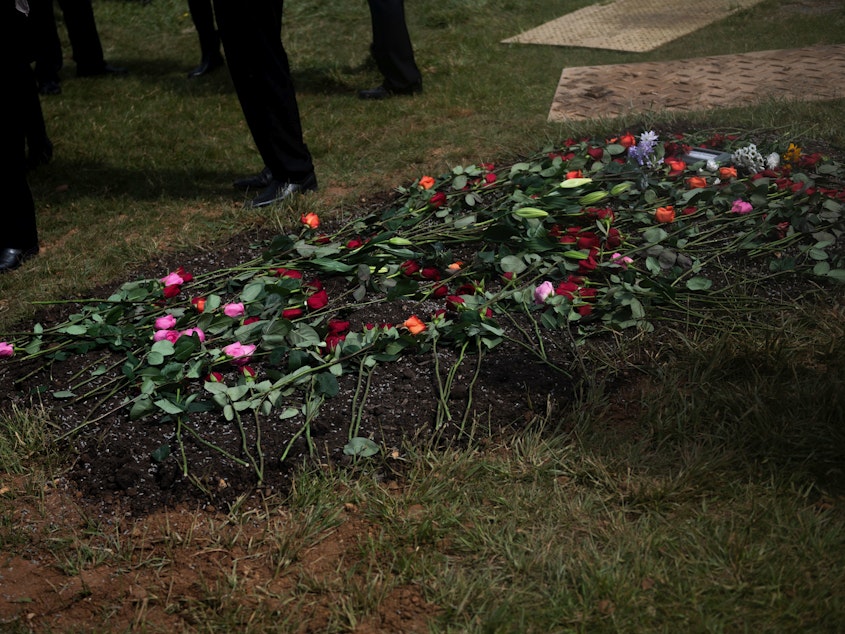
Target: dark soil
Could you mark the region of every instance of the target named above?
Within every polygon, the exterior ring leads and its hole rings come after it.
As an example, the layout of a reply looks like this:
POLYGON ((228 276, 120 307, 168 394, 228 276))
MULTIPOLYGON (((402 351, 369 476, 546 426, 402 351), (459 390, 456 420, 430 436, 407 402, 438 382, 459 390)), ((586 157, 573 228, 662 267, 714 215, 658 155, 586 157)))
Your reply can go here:
MULTIPOLYGON (((283 463, 280 459, 291 439, 302 427, 302 416, 281 420, 277 414, 260 419, 260 442, 264 458, 263 481, 259 489, 255 469, 242 466, 186 435, 184 444, 190 472, 187 478, 182 473, 175 451, 160 462, 152 458, 155 450, 173 440, 174 422, 159 423, 154 416, 132 421, 126 408, 121 408, 122 392, 98 404, 95 416, 90 415, 96 400, 57 401, 51 393, 66 389, 70 380, 92 362, 110 364, 124 361, 108 352, 73 356, 47 366, 36 360, 0 364, 0 401, 25 407, 40 401, 58 426, 57 435, 69 433, 91 417, 95 420, 64 439, 62 449, 73 458, 65 476, 75 484, 84 500, 107 511, 141 516, 162 508, 183 505, 221 508, 251 494, 285 493, 295 468, 306 464, 349 465, 353 459, 344 453, 355 411, 362 411, 357 436, 370 438, 392 456, 402 455, 404 442, 461 442, 473 435, 494 435, 522 427, 536 415, 571 399, 574 387, 572 346, 565 332, 546 332, 544 343, 550 363, 544 363, 520 346, 506 342, 485 353, 474 383, 478 355, 468 354, 459 366, 446 404, 452 420, 439 416, 438 368, 442 380, 456 361, 456 350, 438 349, 436 364, 434 354, 403 354, 397 361, 377 364, 363 408, 354 408, 358 376, 346 373, 339 379, 340 393, 324 402, 310 428, 314 450, 310 452, 304 436, 296 440, 283 463)), ((240 235, 206 252, 163 258, 131 273, 129 279, 159 277, 181 265, 195 275, 232 266, 250 257, 250 250, 273 236, 240 235)), ((443 302, 428 306, 406 300, 371 304, 347 316, 353 331, 367 324, 400 323, 410 314, 431 315, 443 302)), ((192 416, 190 424, 230 454, 244 458, 241 433, 235 421, 226 421, 218 410, 192 416)), ((35 321, 45 325, 60 323, 78 307, 70 304, 42 312, 35 321)), ((256 423, 250 419, 243 424, 249 447, 255 443, 256 423)), ((500 323, 514 339, 524 338, 517 328, 500 323)), ((114 288, 95 289, 89 297, 107 297, 114 288)), ((99 377, 101 383, 116 375, 116 371, 99 377)), ((327 286, 344 282, 328 278, 327 286)), ((261 377, 261 363, 253 365, 261 377)))

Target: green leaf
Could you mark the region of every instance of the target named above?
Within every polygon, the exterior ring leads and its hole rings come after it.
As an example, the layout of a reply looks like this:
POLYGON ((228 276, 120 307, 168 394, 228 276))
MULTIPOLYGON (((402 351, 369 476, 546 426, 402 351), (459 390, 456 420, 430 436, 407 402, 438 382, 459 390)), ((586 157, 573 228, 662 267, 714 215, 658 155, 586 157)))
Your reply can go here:
POLYGON ((151 348, 151 352, 157 353, 163 356, 168 356, 173 354, 175 349, 174 344, 169 341, 165 339, 154 343, 151 348))
POLYGON ((241 293, 240 298, 243 303, 248 303, 257 299, 265 289, 265 283, 256 282, 255 283, 251 283, 246 286, 241 293))
POLYGON ((666 238, 668 234, 665 230, 659 227, 651 227, 643 232, 643 237, 647 243, 652 244, 656 244, 660 242, 666 238))
POLYGON ((826 275, 840 282, 845 282, 845 269, 831 269, 826 275))
POLYGON ((517 256, 506 256, 502 258, 500 263, 503 271, 507 273, 511 273, 518 274, 526 270, 527 266, 522 258, 517 256))
POLYGON ((137 420, 150 412, 154 409, 154 405, 149 395, 144 394, 136 399, 130 411, 130 420, 137 420))
POLYGON ((704 277, 698 276, 690 278, 686 283, 686 288, 693 291, 698 291, 709 290, 712 286, 712 281, 704 277))
POLYGON ((154 404, 161 409, 167 413, 171 414, 176 415, 183 413, 183 408, 172 402, 166 399, 158 399, 154 404))
POLYGON ((156 449, 151 453, 151 457, 154 461, 159 463, 164 461, 171 453, 171 447, 167 444, 163 444, 156 449))
POLYGON ((353 437, 344 447, 344 454, 346 455, 360 457, 369 457, 378 454, 380 450, 376 443, 369 439, 361 437, 353 437))
POLYGON ((322 394, 328 397, 335 397, 339 392, 339 385, 335 376, 329 372, 324 372, 316 376, 316 390, 318 394, 322 394))
POLYGON ((53 397, 57 399, 67 399, 72 398, 76 396, 74 392, 68 391, 57 391, 53 393, 53 397))
POLYGON ((356 269, 356 265, 347 264, 334 259, 324 258, 317 258, 311 261, 314 266, 325 272, 340 273, 347 273, 356 269))

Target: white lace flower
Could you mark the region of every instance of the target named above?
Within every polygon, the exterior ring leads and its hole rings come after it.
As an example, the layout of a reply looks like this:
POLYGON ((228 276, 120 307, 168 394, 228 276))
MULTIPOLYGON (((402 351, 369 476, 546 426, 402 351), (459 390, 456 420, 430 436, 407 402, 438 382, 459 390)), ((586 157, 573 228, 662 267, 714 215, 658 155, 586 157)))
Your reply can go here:
POLYGON ((706 165, 706 169, 711 172, 716 172, 718 169, 718 164, 713 158, 707 160, 706 165))
POLYGON ((769 169, 774 170, 779 166, 780 162, 780 156, 777 152, 773 152, 766 157, 766 164, 769 169))

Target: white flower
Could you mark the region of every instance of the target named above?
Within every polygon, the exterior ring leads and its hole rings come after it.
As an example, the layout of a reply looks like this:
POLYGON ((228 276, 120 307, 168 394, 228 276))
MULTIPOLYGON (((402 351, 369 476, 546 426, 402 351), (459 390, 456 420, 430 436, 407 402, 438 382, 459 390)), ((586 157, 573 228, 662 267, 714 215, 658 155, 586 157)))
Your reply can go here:
POLYGON ((780 157, 778 153, 773 152, 766 157, 766 164, 769 169, 774 170, 779 166, 780 162, 780 157))
POLYGON ((750 144, 747 146, 739 149, 734 152, 732 156, 732 160, 738 167, 742 167, 753 173, 757 173, 763 169, 765 165, 764 159, 758 150, 755 144, 750 144))
POLYGON ((707 160, 706 165, 706 169, 711 172, 716 172, 718 169, 718 164, 713 158, 707 160))

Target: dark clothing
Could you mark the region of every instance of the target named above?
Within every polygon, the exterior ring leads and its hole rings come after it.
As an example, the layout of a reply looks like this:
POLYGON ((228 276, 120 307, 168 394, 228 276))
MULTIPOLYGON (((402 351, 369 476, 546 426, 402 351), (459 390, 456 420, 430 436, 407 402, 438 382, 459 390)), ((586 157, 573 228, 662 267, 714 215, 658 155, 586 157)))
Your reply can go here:
POLYGON ((215 61, 221 59, 220 46, 220 39, 215 24, 214 14, 212 4, 212 0, 188 0, 188 4, 189 12, 198 35, 201 53, 201 59, 204 61, 215 61))
POLYGON ((13 249, 30 250, 38 246, 34 201, 26 177, 25 129, 23 123, 29 116, 33 95, 37 100, 38 94, 28 52, 26 30, 29 20, 16 9, 14 0, 0 0, 2 8, 0 12, 0 72, 6 79, 6 108, 0 119, 0 150, 3 154, 2 161, 4 168, 0 174, 0 188, 5 193, 2 207, 2 230, 0 234, 0 249, 13 249))
MULTIPOLYGON (((85 76, 101 74, 106 65, 93 11, 91 0, 57 0, 63 17, 72 51, 72 57, 76 65, 78 75, 85 76)), ((55 15, 53 0, 30 0, 32 27, 36 35, 35 42, 35 72, 39 82, 58 82, 58 72, 63 66, 62 48, 55 15)))
POLYGON ((422 86, 422 76, 416 64, 410 38, 405 19, 404 0, 368 0, 372 23, 372 38, 371 53, 384 79, 383 86, 391 92, 405 93, 414 91, 422 86))
POLYGON ((251 134, 265 165, 272 173, 275 180, 296 183, 305 181, 314 171, 311 155, 303 140, 299 111, 287 55, 281 40, 283 0, 214 0, 214 11, 230 74, 251 134))

